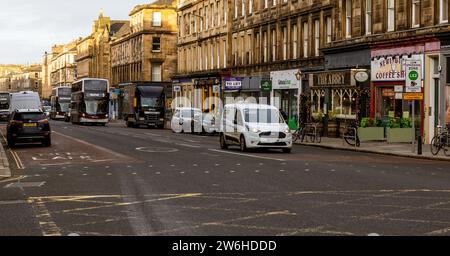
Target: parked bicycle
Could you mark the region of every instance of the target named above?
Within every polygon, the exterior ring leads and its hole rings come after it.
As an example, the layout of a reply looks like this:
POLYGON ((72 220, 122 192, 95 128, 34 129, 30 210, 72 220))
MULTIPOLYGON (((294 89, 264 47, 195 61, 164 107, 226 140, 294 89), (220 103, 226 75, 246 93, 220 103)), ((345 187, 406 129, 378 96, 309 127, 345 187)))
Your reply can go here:
POLYGON ((355 122, 353 122, 347 126, 346 131, 344 134, 344 139, 348 145, 352 146, 360 147, 360 142, 358 134, 358 127, 355 122))
POLYGON ((305 133, 306 125, 307 124, 301 124, 296 131, 292 134, 293 140, 294 144, 295 143, 300 139, 301 143, 302 142, 304 141, 306 132, 305 133))
POLYGON ((443 150, 445 156, 450 156, 450 136, 449 127, 444 128, 444 129, 445 130, 441 131, 443 127, 442 126, 438 126, 438 131, 437 135, 434 136, 431 142, 431 152, 433 155, 437 155, 441 150, 443 150))

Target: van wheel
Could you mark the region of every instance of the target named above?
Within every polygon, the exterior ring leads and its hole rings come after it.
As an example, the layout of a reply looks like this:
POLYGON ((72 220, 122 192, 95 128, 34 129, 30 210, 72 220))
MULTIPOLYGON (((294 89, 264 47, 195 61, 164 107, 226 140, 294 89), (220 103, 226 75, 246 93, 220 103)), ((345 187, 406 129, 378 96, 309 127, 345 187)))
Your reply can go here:
POLYGON ((221 149, 228 149, 228 146, 226 142, 225 137, 223 133, 221 133, 220 136, 220 145, 221 149))
POLYGON ((246 152, 248 151, 245 138, 244 135, 241 135, 240 142, 240 148, 242 152, 246 152))

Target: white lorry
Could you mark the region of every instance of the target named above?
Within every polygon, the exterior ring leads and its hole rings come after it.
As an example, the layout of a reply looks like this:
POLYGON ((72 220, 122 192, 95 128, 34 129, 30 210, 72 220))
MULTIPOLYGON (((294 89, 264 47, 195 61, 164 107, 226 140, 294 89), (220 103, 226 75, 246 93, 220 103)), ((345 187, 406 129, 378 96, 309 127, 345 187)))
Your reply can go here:
POLYGON ((11 113, 15 111, 15 110, 34 109, 42 109, 42 104, 38 93, 37 92, 27 91, 22 91, 24 92, 12 93, 10 95, 10 103, 9 112, 11 113))

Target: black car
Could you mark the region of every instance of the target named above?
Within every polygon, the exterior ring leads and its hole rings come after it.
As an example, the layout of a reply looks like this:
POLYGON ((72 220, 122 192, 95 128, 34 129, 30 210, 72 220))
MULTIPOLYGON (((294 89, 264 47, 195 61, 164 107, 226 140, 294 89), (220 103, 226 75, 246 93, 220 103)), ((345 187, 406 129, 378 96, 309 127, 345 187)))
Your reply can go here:
POLYGON ((7 126, 7 142, 10 147, 14 147, 16 143, 41 142, 43 145, 48 147, 51 146, 51 133, 49 121, 42 110, 15 110, 12 114, 7 126))

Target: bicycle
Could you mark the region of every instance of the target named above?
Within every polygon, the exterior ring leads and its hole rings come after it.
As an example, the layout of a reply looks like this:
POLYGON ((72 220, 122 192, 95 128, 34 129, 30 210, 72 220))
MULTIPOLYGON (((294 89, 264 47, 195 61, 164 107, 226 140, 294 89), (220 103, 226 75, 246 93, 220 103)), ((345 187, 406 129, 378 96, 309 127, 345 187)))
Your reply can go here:
POLYGON ((303 142, 305 138, 305 134, 306 124, 302 124, 292 135, 293 139, 294 144, 295 143, 299 140, 297 139, 301 139, 301 142, 303 142))
POLYGON ((360 147, 360 142, 357 130, 358 128, 358 127, 355 123, 351 123, 351 124, 347 126, 346 131, 344 135, 344 139, 348 145, 352 146, 360 147))
MULTIPOLYGON (((433 137, 430 147, 431 147, 431 152, 433 155, 437 155, 442 149, 443 151, 445 156, 450 156, 450 137, 449 128, 447 127, 442 132, 438 132, 438 134, 433 137)), ((437 126, 438 130, 440 130, 444 127, 440 126, 437 126)))

